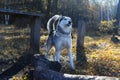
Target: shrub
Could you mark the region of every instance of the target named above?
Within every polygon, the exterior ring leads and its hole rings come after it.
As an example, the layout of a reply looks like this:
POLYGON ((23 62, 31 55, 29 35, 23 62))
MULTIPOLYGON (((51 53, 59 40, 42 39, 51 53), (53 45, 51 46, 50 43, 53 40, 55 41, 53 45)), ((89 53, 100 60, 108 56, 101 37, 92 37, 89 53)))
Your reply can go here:
POLYGON ((113 29, 114 27, 114 23, 117 21, 115 20, 108 21, 104 20, 105 21, 101 21, 99 25, 99 29, 101 32, 105 32, 105 33, 113 29))

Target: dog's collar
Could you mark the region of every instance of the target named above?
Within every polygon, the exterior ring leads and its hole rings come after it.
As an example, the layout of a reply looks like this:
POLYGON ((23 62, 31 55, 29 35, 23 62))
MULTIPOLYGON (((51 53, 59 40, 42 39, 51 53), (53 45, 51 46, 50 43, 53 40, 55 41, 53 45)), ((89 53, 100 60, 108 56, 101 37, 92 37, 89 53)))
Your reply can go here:
POLYGON ((62 31, 64 30, 60 28, 62 27, 58 26, 56 32, 60 33, 64 35, 68 35, 72 33, 71 32, 67 32, 69 33, 62 31))

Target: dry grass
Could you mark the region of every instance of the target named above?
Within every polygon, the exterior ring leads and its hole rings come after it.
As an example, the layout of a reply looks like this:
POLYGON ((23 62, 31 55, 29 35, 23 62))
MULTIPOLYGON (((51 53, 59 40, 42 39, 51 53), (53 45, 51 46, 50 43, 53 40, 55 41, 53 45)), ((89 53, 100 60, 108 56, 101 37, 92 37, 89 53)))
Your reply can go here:
POLYGON ((85 46, 88 50, 89 48, 89 52, 86 53, 88 53, 87 55, 89 64, 90 64, 89 70, 91 74, 96 75, 112 76, 120 77, 120 54, 119 49, 120 51, 119 47, 120 49, 120 43, 116 44, 115 45, 112 41, 111 43, 111 36, 109 35, 105 35, 105 36, 89 38, 85 37, 87 38, 85 42, 85 46))
MULTIPOLYGON (((120 77, 120 43, 116 44, 112 43, 110 40, 111 36, 109 35, 106 35, 102 36, 98 36, 100 37, 92 36, 85 36, 85 51, 87 58, 88 64, 85 68, 77 66, 78 62, 75 61, 76 67, 76 71, 74 72, 70 70, 69 61, 67 54, 67 51, 62 51, 61 62, 63 66, 62 71, 63 72, 68 73, 79 74, 92 75, 96 75, 109 76, 120 77)), ((17 29, 13 27, 15 26, 0 26, 0 60, 2 61, 6 61, 10 64, 0 65, 0 72, 4 71, 5 68, 14 63, 14 62, 25 50, 29 49, 29 34, 30 30, 29 28, 21 29, 17 29)), ((42 31, 41 34, 41 47, 40 49, 43 54, 45 54, 45 43, 48 36, 47 37, 47 32, 44 30, 40 30, 42 31)), ((76 39, 77 37, 75 33, 74 35, 73 42, 73 46, 72 50, 74 58, 75 60, 76 50, 76 39)), ((50 55, 54 54, 54 50, 51 50, 50 55)), ((118 38, 120 38, 119 35, 118 38)))

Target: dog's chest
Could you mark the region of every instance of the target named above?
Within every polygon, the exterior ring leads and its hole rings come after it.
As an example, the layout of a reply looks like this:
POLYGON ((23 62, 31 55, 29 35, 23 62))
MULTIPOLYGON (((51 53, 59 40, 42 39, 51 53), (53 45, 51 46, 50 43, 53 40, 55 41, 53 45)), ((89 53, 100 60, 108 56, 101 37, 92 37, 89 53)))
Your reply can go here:
POLYGON ((61 48, 59 49, 70 48, 71 47, 72 41, 71 36, 65 36, 67 37, 63 36, 56 36, 54 39, 55 46, 61 48))
POLYGON ((65 38, 65 37, 61 39, 61 43, 62 45, 67 47, 70 43, 70 40, 69 42, 70 38, 65 38))

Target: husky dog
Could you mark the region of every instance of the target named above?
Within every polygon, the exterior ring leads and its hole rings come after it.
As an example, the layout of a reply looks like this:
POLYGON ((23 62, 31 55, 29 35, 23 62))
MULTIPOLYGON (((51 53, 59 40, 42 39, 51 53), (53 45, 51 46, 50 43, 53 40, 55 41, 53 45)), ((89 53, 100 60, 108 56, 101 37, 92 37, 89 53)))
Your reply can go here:
POLYGON ((59 62, 60 60, 60 56, 61 50, 66 49, 67 49, 70 62, 71 68, 74 69, 74 64, 72 55, 71 51, 72 45, 72 40, 71 36, 72 28, 72 21, 70 17, 59 15, 54 15, 53 17, 49 19, 47 24, 47 28, 49 32, 49 36, 47 40, 46 47, 46 53, 47 51, 46 58, 48 55, 49 51, 53 45, 55 48, 55 50, 56 52, 54 60, 59 62))

